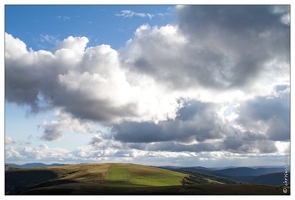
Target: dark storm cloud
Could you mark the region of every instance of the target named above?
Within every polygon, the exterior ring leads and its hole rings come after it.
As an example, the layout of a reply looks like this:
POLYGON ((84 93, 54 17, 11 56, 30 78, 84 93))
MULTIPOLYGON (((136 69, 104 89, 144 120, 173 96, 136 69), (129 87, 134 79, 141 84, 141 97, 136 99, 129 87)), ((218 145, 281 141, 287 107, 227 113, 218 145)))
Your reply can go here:
POLYGON ((276 96, 257 97, 252 100, 247 101, 241 104, 239 111, 239 116, 236 120, 237 123, 247 128, 252 128, 257 130, 255 131, 260 131, 265 132, 268 139, 276 141, 285 141, 290 140, 290 92, 283 92, 276 96))
POLYGON ((213 89, 223 89, 236 88, 243 89, 259 80, 261 74, 270 73, 274 69, 270 69, 266 66, 269 62, 274 60, 288 63, 290 56, 290 26, 282 22, 282 18, 289 13, 289 6, 282 6, 280 11, 276 6, 184 6, 177 9, 178 17, 178 28, 174 29, 170 26, 158 28, 142 27, 137 30, 135 38, 130 42, 128 51, 134 52, 125 58, 126 59, 130 69, 146 74, 173 89, 180 89, 201 86, 213 89))
POLYGON ((178 110, 176 119, 174 120, 161 121, 157 123, 151 122, 124 122, 113 126, 114 139, 124 142, 142 142, 149 143, 147 142, 170 141, 175 141, 190 142, 195 140, 198 141, 204 141, 208 139, 212 139, 221 138, 225 132, 229 131, 225 125, 221 121, 217 115, 214 110, 216 105, 209 103, 204 103, 197 101, 192 101, 185 102, 183 107, 178 110))

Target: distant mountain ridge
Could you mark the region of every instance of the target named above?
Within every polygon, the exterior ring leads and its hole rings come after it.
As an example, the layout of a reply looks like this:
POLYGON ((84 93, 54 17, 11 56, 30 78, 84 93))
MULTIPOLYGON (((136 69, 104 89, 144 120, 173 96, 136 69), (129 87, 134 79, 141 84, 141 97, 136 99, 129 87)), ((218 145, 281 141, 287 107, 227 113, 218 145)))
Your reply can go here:
MULTIPOLYGON (((251 183, 256 184, 271 185, 275 186, 276 185, 282 185, 284 180, 285 175, 284 172, 281 172, 277 173, 272 173, 259 176, 258 176, 254 178, 250 181, 248 182, 251 183)), ((290 173, 288 173, 287 179, 287 183, 290 184, 290 173)))
POLYGON ((31 168, 40 167, 55 166, 64 166, 68 164, 63 164, 55 163, 51 164, 37 163, 28 163, 20 165, 18 164, 11 163, 7 163, 7 164, 4 165, 6 166, 10 166, 24 168, 31 168))
POLYGON ((213 173, 217 175, 232 176, 230 177, 239 176, 259 176, 272 173, 284 172, 284 168, 258 168, 254 169, 249 167, 240 167, 236 168, 231 168, 220 170, 215 170, 213 173))

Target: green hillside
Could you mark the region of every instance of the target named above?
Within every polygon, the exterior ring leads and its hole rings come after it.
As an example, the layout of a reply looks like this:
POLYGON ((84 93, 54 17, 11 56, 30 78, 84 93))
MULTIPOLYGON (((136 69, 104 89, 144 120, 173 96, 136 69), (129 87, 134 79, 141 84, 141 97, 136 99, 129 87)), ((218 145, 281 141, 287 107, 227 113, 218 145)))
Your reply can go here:
POLYGON ((168 186, 181 185, 181 181, 187 175, 182 173, 172 171, 159 168, 133 164, 113 163, 107 163, 103 164, 86 164, 72 165, 53 167, 44 167, 25 169, 11 170, 7 170, 5 174, 5 194, 15 194, 29 190, 34 190, 40 188, 46 188, 50 187, 51 189, 60 188, 85 188, 88 184, 90 188, 97 187, 133 187, 156 186, 168 186))
POLYGON ((107 185, 118 186, 131 186, 129 185, 138 186, 163 186, 182 185, 182 179, 187 175, 182 173, 172 171, 159 168, 139 165, 129 164, 112 164, 107 172, 106 179, 108 181, 107 185))
POLYGON ((221 182, 206 177, 196 177, 183 173, 160 168, 133 164, 113 163, 105 163, 101 164, 85 164, 61 166, 45 167, 23 169, 5 170, 5 195, 18 194, 22 195, 29 194, 50 195, 73 194, 109 194, 113 195, 118 194, 279 194, 283 195, 282 188, 278 187, 261 185, 241 184, 220 184, 221 182))
POLYGON ((209 183, 214 184, 236 184, 240 182, 226 177, 219 176, 212 174, 203 172, 199 172, 194 170, 186 169, 175 169, 173 170, 179 172, 187 174, 190 176, 187 178, 185 178, 185 181, 191 183, 197 183, 204 184, 209 183))

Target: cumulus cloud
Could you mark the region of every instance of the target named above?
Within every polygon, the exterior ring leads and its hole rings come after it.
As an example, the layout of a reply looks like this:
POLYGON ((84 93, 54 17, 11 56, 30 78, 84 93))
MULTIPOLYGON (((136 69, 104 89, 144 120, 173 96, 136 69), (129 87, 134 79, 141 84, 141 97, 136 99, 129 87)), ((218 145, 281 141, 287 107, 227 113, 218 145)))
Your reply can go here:
POLYGON ((75 118, 72 118, 71 114, 64 113, 60 111, 56 111, 55 114, 58 118, 57 120, 54 120, 49 123, 45 121, 43 124, 44 131, 42 136, 41 137, 42 140, 49 141, 59 140, 63 138, 63 132, 68 130, 69 131, 81 133, 90 133, 94 132, 91 127, 92 123, 86 120, 79 120, 75 118))
POLYGON ((42 144, 36 147, 23 146, 11 147, 6 148, 5 154, 6 160, 17 161, 22 160, 26 160, 29 162, 34 162, 37 160, 45 161, 44 160, 51 162, 62 161, 65 159, 75 159, 75 158, 72 154, 72 153, 64 149, 58 148, 49 148, 46 144, 42 144))
POLYGON ((95 136, 91 138, 90 144, 93 145, 97 146, 98 145, 103 141, 103 139, 97 135, 95 135, 95 136))
MULTIPOLYGON (((147 144, 139 146, 132 145, 133 148, 142 150, 155 151, 179 152, 192 152, 196 153, 205 152, 228 152, 244 154, 251 153, 276 153, 278 150, 275 142, 267 140, 243 140, 243 137, 239 138, 240 137, 233 137, 229 136, 222 140, 216 140, 191 144, 187 144, 174 142, 159 142, 147 144)), ((242 133, 242 135, 246 133, 242 133)))
POLYGON ((217 105, 210 103, 204 103, 197 101, 190 101, 183 103, 183 107, 178 110, 175 120, 162 121, 158 123, 148 122, 126 122, 119 124, 113 126, 114 139, 126 143, 139 143, 129 147, 142 150, 159 151, 173 151, 177 152, 186 151, 192 152, 213 151, 225 151, 237 153, 273 153, 278 151, 277 146, 275 141, 285 141, 290 139, 289 108, 289 93, 285 91, 278 96, 256 97, 256 99, 243 102, 241 106, 234 111, 238 113, 237 118, 230 122, 218 115, 217 105))
MULTIPOLYGON (((86 146, 82 146, 71 152, 56 153, 61 157, 63 153, 70 159, 100 160, 118 157, 130 158, 168 156, 180 159, 181 155, 196 156, 200 160, 212 159, 218 153, 237 156, 243 154, 266 154, 279 155, 288 150, 288 141, 290 137, 290 39, 289 6, 177 6, 177 24, 158 27, 152 27, 147 24, 141 25, 123 49, 115 50, 108 45, 88 47, 88 38, 70 36, 57 44, 53 51, 38 51, 28 50, 25 43, 9 34, 5 33, 5 97, 7 102, 30 106, 30 113, 37 113, 50 109, 58 109, 57 119, 43 124, 44 131, 40 139, 47 141, 55 141, 63 138, 63 131, 69 131, 83 133, 93 133, 92 124, 99 123, 110 128, 108 135, 95 134, 86 146), (208 156, 202 158, 203 151, 208 156)), ((24 151, 41 158, 48 156, 49 150, 45 146, 26 150, 9 147, 6 156, 16 158, 29 156, 24 151), (39 156, 38 151, 47 152, 39 156)), ((147 13, 136 13, 132 11, 122 11, 119 15, 124 17, 141 16, 147 17, 147 13)))
POLYGON ((229 131, 219 118, 215 110, 215 105, 207 103, 203 103, 198 101, 189 101, 184 103, 183 107, 178 110, 176 119, 174 120, 161 121, 157 123, 151 122, 124 122, 113 126, 114 139, 124 142, 142 142, 149 143, 147 142, 170 141, 177 141, 186 142, 203 141, 215 138, 215 139, 222 138, 225 132, 229 131))
POLYGON ((5 137, 5 145, 8 145, 15 144, 15 141, 10 137, 5 137))
MULTIPOLYGON (((273 61, 278 61, 288 64, 284 67, 289 69, 290 47, 290 27, 279 20, 283 14, 279 12, 273 12, 274 6, 184 6, 177 8, 178 18, 178 22, 177 26, 168 25, 164 27, 156 27, 142 26, 138 28, 133 39, 129 43, 126 61, 131 69, 152 76, 158 81, 173 89, 183 89, 199 87, 204 87, 214 89, 246 89, 258 80, 265 81, 263 76, 267 74, 271 74, 282 69, 268 67, 269 63, 273 61)), ((286 6, 287 11, 290 8, 286 6)))
POLYGON ((150 88, 144 87, 145 83, 151 85, 152 81, 147 79, 146 83, 140 82, 144 85, 131 85, 127 80, 124 72, 120 65, 118 53, 107 45, 86 48, 88 39, 84 37, 69 37, 58 44, 53 52, 41 50, 36 52, 32 50, 28 51, 25 44, 19 40, 6 33, 6 71, 5 69, 6 83, 6 101, 30 106, 32 112, 37 113, 45 109, 60 108, 63 112, 68 113, 79 119, 86 119, 104 123, 117 122, 124 119, 142 120, 143 119, 166 119, 167 116, 172 117, 178 105, 174 103, 175 99, 166 98, 161 91, 157 92, 152 91, 156 86, 155 82, 150 88), (149 111, 164 104, 161 114, 155 111, 151 114, 149 111), (155 96, 155 100, 146 99, 151 95, 155 96))
MULTIPOLYGON (((34 162, 41 162, 52 163, 57 162, 66 163, 89 162, 129 162, 152 165, 174 165, 187 166, 200 165, 205 166, 209 164, 211 166, 222 166, 231 164, 232 165, 238 165, 249 166, 253 162, 257 165, 271 165, 275 164, 282 165, 283 161, 279 162, 276 158, 286 154, 282 151, 275 153, 245 153, 243 154, 223 151, 193 152, 186 151, 180 152, 168 150, 157 151, 133 149, 127 149, 127 150, 115 148, 101 149, 91 145, 81 146, 72 151, 59 148, 51 148, 44 144, 34 147, 23 146, 11 147, 6 147, 6 162, 16 162, 24 160, 34 162)), ((277 144, 283 150, 288 144, 277 144)))
POLYGON ((235 121, 242 126, 252 130, 253 131, 260 134, 265 135, 268 139, 278 141, 285 141, 290 139, 290 94, 286 86, 275 86, 279 92, 278 96, 258 96, 252 100, 247 101, 242 104, 238 110, 239 116, 235 121))

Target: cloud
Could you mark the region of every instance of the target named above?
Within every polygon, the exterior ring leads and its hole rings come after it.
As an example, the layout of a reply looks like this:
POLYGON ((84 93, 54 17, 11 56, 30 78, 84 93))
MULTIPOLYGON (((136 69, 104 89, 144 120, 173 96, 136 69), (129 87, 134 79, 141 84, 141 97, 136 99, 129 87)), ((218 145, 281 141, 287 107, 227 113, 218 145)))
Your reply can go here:
POLYGON ((95 136, 91 138, 90 144, 92 145, 96 145, 96 146, 100 144, 103 140, 102 138, 97 135, 95 135, 95 136))
MULTIPOLYGON (((86 146, 82 146, 71 152, 64 152, 69 159, 97 160, 123 158, 136 160, 143 156, 150 158, 175 156, 175 162, 180 162, 181 156, 188 155, 200 160, 212 159, 220 154, 242 159, 250 154, 273 155, 277 156, 287 151, 290 134, 290 46, 289 6, 176 6, 178 16, 176 24, 159 27, 152 27, 146 24, 140 26, 135 32, 133 37, 126 43, 126 47, 116 51, 108 45, 88 47, 88 38, 70 36, 57 44, 52 51, 39 51, 27 50, 25 43, 9 34, 5 33, 5 97, 7 102, 30 107, 30 113, 38 113, 50 109, 58 110, 57 119, 43 124, 44 131, 41 140, 52 141, 62 139, 64 131, 83 133, 94 133, 92 126, 98 123, 110 129, 105 135, 99 133, 93 136, 86 146)), ((147 13, 136 13, 132 11, 123 11, 117 16, 128 17, 148 17, 147 13)), ((21 149, 9 148, 8 154, 11 158, 26 157, 21 149)), ((31 148, 29 152, 37 152, 31 148)))
POLYGON ((5 137, 5 145, 10 145, 15 144, 15 141, 10 137, 5 137))
MULTIPOLYGON (((256 153, 276 153, 278 150, 275 142, 267 140, 248 141, 238 137, 227 137, 222 140, 216 140, 191 144, 186 144, 174 142, 159 142, 147 144, 140 146, 131 146, 136 149, 152 151, 157 151, 178 152, 192 152, 196 153, 205 152, 229 152, 241 154, 256 153)), ((239 135, 246 134, 243 133, 239 135)))
MULTIPOLYGON (((208 89, 217 90, 239 89, 243 90, 251 88, 258 81, 267 82, 264 78, 278 79, 272 75, 282 69, 268 66, 270 62, 279 62, 279 65, 285 64, 285 70, 289 69, 290 47, 290 27, 281 22, 282 13, 274 12, 274 6, 184 6, 177 9, 178 19, 178 23, 176 26, 168 25, 164 27, 156 27, 142 26, 138 28, 133 39, 128 44, 128 49, 125 56, 125 60, 131 70, 146 74, 170 88, 181 90, 191 88, 200 88, 204 87, 208 89)), ((286 6, 287 11, 290 7, 286 6)))
POLYGON ((49 141, 59 140, 64 137, 63 136, 62 131, 61 131, 58 123, 57 122, 53 122, 49 124, 44 124, 44 132, 41 138, 42 140, 49 141))
POLYGON ((47 42, 51 44, 57 45, 56 44, 60 43, 59 39, 58 39, 54 36, 46 34, 47 35, 40 34, 40 40, 42 43, 47 42))
MULTIPOLYGON (((36 162, 55 163, 57 161, 61 163, 97 162, 129 162, 152 165, 161 166, 165 165, 192 166, 197 164, 204 166, 227 166, 231 163, 236 166, 253 166, 253 162, 256 165, 274 165, 272 164, 282 165, 284 161, 279 162, 277 158, 285 155, 285 152, 271 153, 248 153, 244 154, 221 151, 201 152, 198 153, 194 152, 187 152, 159 151, 131 149, 126 150, 113 148, 103 149, 98 148, 92 145, 81 146, 72 151, 59 148, 51 148, 44 144, 34 147, 21 146, 13 147, 6 147, 6 162, 19 162, 25 160, 28 162, 36 162)), ((288 144, 281 144, 282 148, 288 144)))
POLYGON ((169 151, 178 152, 187 151, 191 152, 214 151, 225 151, 237 153, 273 153, 278 151, 275 141, 287 141, 290 137, 289 106, 289 97, 288 88, 278 94, 271 96, 259 97, 243 102, 234 112, 238 112, 238 117, 229 122, 218 114, 218 104, 206 103, 192 100, 183 102, 183 106, 178 111, 175 120, 160 121, 157 124, 153 122, 126 122, 114 125, 112 130, 114 139, 126 143, 139 143, 137 144, 131 144, 130 148, 155 151, 169 151))
POLYGON ((244 102, 237 111, 240 116, 235 120, 238 124, 257 133, 265 134, 268 139, 278 141, 286 141, 290 139, 290 98, 289 87, 279 85, 275 87, 278 91, 277 96, 258 96, 251 100, 244 102))
POLYGON ((142 142, 147 143, 151 142, 168 141, 192 142, 197 141, 204 141, 208 139, 215 139, 222 138, 226 131, 229 131, 219 118, 215 112, 215 105, 207 103, 203 103, 198 101, 189 101, 184 103, 183 107, 178 110, 176 119, 174 120, 161 121, 157 123, 151 122, 125 122, 118 124, 113 125, 114 139, 124 142, 142 142))
POLYGON ((63 132, 66 131, 70 131, 80 133, 93 133, 94 131, 91 127, 91 122, 84 120, 79 120, 75 118, 74 119, 71 115, 57 110, 54 114, 59 118, 56 120, 54 120, 49 123, 45 121, 43 124, 44 131, 42 136, 41 137, 42 140, 49 141, 59 140, 63 138, 63 132))
POLYGON ((64 21, 70 20, 70 17, 68 16, 62 16, 61 15, 57 16, 58 21, 59 20, 63 20, 64 21))
MULTIPOLYGON (((84 37, 69 37, 58 44, 54 51, 52 52, 42 50, 38 51, 26 50, 26 45, 18 39, 14 39, 11 35, 6 34, 6 68, 5 72, 6 80, 6 98, 8 102, 13 102, 22 105, 29 105, 32 113, 37 113, 45 109, 60 108, 63 112, 72 114, 75 118, 91 120, 101 122, 115 122, 124 119, 140 119, 139 115, 144 118, 157 118, 146 111, 154 109, 152 109, 158 101, 151 101, 145 97, 152 93, 161 99, 162 93, 153 91, 153 87, 145 89, 138 85, 131 85, 126 79, 125 73, 120 67, 118 53, 107 45, 86 48, 88 39, 84 37)), ((175 104, 171 107, 165 106, 168 110, 164 110, 162 118, 166 118, 167 112, 175 112, 175 104)), ((152 81, 146 80, 149 82, 141 82, 141 84, 148 84, 152 81)), ((169 104, 175 100, 167 99, 169 104)))
POLYGON ((64 160, 75 159, 75 158, 72 154, 72 153, 64 149, 58 148, 50 148, 46 145, 45 144, 41 144, 40 146, 34 147, 23 146, 11 147, 6 148, 5 154, 6 160, 16 162, 16 161, 25 160, 28 162, 34 162, 37 160, 49 162, 54 162, 58 161, 61 162, 64 160))
POLYGON ((155 16, 154 14, 146 13, 139 13, 129 10, 121 10, 119 14, 115 14, 115 16, 120 16, 126 18, 126 17, 131 18, 134 16, 143 17, 149 17, 147 18, 151 19, 155 16))

